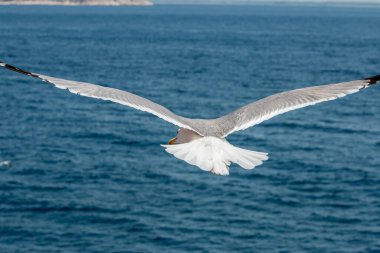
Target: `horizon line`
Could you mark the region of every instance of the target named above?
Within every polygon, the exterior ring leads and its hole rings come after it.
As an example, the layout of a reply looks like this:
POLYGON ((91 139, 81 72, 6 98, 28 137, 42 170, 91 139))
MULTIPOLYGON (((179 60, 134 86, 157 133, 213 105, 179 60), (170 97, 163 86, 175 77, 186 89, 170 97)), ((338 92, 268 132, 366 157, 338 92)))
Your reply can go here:
POLYGON ((327 1, 305 0, 301 1, 297 0, 289 0, 283 1, 279 0, 267 1, 257 0, 255 1, 243 1, 239 2, 219 1, 208 1, 202 2, 194 1, 190 1, 182 3, 168 1, 168 2, 159 3, 152 1, 154 5, 230 5, 234 6, 234 5, 238 6, 255 5, 305 5, 332 6, 330 5, 339 6, 380 6, 380 1, 365 1, 365 2, 357 0, 358 1, 333 1, 335 0, 327 1))

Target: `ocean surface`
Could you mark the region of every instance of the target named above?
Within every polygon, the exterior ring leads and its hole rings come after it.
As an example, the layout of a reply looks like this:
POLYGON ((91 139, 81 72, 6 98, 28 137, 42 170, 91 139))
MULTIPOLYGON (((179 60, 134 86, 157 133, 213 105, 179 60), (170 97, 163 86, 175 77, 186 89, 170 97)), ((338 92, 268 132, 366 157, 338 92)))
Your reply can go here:
MULTIPOLYGON (((269 152, 271 159, 251 172, 232 165, 229 177, 211 175, 168 154, 158 144, 164 144, 175 135, 177 127, 148 114, 113 103, 78 96, 52 87, 40 81, 0 68, 0 162, 4 162, 0 168, 0 252, 293 252, 380 252, 380 85, 341 99, 281 115, 252 128, 231 135, 227 139, 234 145, 252 150, 269 152)), ((380 8, 355 8, 316 6, 158 6, 151 7, 55 7, 1 6, 0 11, 0 60, 36 72, 58 77, 101 84, 130 91, 162 104, 181 115, 197 118, 211 118, 223 115, 243 105, 276 92, 302 87, 350 80, 380 74, 380 8)))

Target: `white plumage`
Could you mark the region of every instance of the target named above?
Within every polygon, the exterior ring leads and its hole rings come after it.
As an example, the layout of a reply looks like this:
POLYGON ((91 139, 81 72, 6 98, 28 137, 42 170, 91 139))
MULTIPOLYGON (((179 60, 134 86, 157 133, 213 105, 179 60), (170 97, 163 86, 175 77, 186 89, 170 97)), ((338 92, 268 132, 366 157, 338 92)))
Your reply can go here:
POLYGON ((268 159, 267 153, 256 152, 239 148, 232 145, 222 138, 207 136, 187 143, 172 145, 162 145, 166 150, 169 153, 173 155, 177 158, 185 161, 190 164, 197 166, 203 170, 211 172, 215 174, 224 175, 229 175, 229 166, 233 163, 238 164, 245 169, 252 169, 261 164, 268 159))
POLYGON ((0 66, 22 74, 40 79, 61 89, 66 89, 75 94, 106 100, 129 106, 136 109, 148 112, 160 118, 180 127, 176 137, 166 145, 162 145, 168 153, 172 154, 176 157, 209 172, 221 175, 228 175, 230 163, 235 163, 246 169, 252 169, 262 164, 268 157, 268 153, 257 152, 239 148, 228 143, 225 137, 234 132, 256 125, 277 115, 293 110, 322 102, 331 100, 351 94, 377 83, 380 79, 380 75, 354 81, 303 88, 276 94, 239 108, 231 113, 216 119, 192 119, 183 117, 176 114, 164 107, 147 99, 128 92, 93 84, 56 78, 34 73, 0 62, 0 66))

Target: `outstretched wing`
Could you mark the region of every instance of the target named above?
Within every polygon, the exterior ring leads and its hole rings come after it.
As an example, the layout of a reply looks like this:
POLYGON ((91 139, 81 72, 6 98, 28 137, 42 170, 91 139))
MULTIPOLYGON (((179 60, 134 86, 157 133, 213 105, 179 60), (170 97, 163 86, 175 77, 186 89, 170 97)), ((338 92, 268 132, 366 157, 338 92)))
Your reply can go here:
POLYGON ((257 101, 240 108, 229 114, 219 118, 215 119, 215 125, 222 130, 222 136, 226 136, 236 131, 245 129, 258 124, 275 116, 289 111, 327 101, 336 99, 357 92, 362 89, 377 83, 380 79, 380 74, 366 79, 340 83, 310 87, 288 91, 276 94, 257 101))
POLYGON ((107 100, 128 106, 139 110, 148 112, 164 120, 174 124, 180 127, 189 129, 199 133, 192 125, 194 122, 190 119, 179 116, 162 106, 149 100, 126 91, 116 89, 88 83, 66 80, 34 73, 12 66, 3 62, 0 62, 0 66, 19 73, 33 77, 54 85, 56 87, 62 89, 66 89, 73 93, 84 96, 107 100))

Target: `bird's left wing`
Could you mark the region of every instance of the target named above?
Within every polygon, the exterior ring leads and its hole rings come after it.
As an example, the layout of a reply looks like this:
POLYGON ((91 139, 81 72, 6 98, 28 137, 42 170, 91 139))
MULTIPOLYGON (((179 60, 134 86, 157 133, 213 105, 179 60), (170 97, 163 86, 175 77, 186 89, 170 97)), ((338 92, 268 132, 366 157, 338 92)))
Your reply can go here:
POLYGON ((245 129, 258 124, 275 116, 293 110, 312 105, 326 101, 332 100, 357 92, 362 89, 366 88, 380 81, 380 75, 379 75, 361 80, 325 85, 303 88, 275 94, 240 108, 229 114, 214 120, 214 124, 219 129, 222 136, 226 136, 233 132, 245 129))
POLYGON ((148 112, 162 119, 178 126, 198 132, 192 125, 193 124, 192 120, 178 115, 174 113, 162 106, 149 100, 126 91, 116 89, 93 84, 62 79, 57 78, 34 73, 18 68, 0 61, 0 66, 19 73, 36 78, 51 84, 60 89, 66 89, 73 93, 89 97, 115 102, 121 104, 143 111, 148 112))

